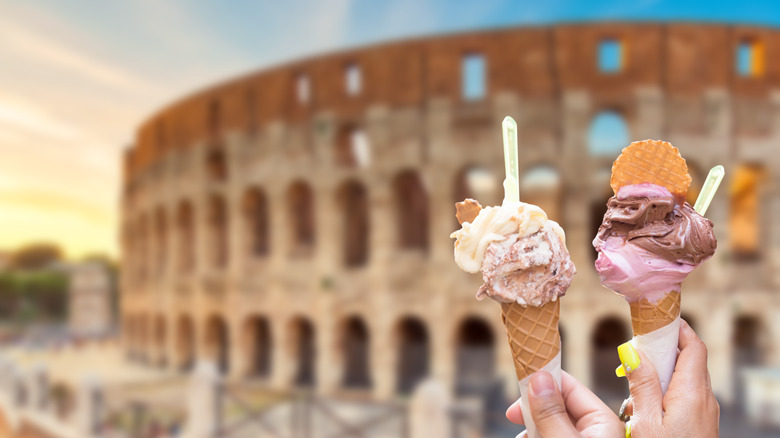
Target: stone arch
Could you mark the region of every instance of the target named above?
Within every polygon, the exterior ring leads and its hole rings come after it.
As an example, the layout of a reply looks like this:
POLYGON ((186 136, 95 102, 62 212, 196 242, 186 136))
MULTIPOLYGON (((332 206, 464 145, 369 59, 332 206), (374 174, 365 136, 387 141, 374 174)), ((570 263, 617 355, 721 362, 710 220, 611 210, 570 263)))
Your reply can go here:
POLYGON ((617 347, 631 338, 631 331, 622 318, 615 316, 607 316, 598 320, 591 335, 592 354, 591 359, 591 368, 592 382, 594 389, 604 400, 613 402, 621 400, 627 396, 627 389, 624 381, 616 377, 614 370, 620 361, 617 351, 617 347))
POLYGON ((314 196, 313 190, 309 184, 300 180, 291 184, 287 192, 287 198, 289 222, 291 226, 291 246, 294 254, 310 254, 313 250, 316 239, 316 224, 315 219, 314 196))
POLYGON ((188 372, 192 370, 194 366, 196 352, 195 351, 196 346, 195 339, 195 328, 192 318, 188 315, 181 315, 178 319, 176 327, 176 341, 178 368, 184 372, 188 372))
POLYGON ((458 326, 456 341, 456 391, 460 394, 466 395, 471 394, 483 394, 496 384, 495 367, 496 354, 495 349, 495 337, 490 325, 480 317, 470 316, 463 319, 458 326))
POLYGON ((370 388, 372 385, 370 362, 370 337, 368 327, 362 318, 358 316, 352 316, 343 321, 340 328, 341 350, 343 367, 342 386, 346 388, 370 388))
POLYGON ((767 330, 760 318, 754 315, 740 315, 733 320, 732 339, 732 378, 735 385, 735 399, 737 406, 744 406, 745 399, 744 388, 744 382, 741 371, 745 368, 754 367, 763 365, 765 360, 765 353, 769 344, 767 341, 767 330))
POLYGON ((460 202, 467 198, 471 198, 477 200, 483 206, 498 204, 501 184, 495 174, 488 168, 476 165, 467 165, 462 168, 456 173, 453 185, 453 203, 460 202))
POLYGON ((139 217, 138 232, 138 250, 136 260, 137 260, 138 276, 141 281, 145 281, 148 273, 149 262, 151 254, 149 249, 151 240, 149 232, 149 222, 148 215, 144 213, 139 217))
POLYGON ((764 234, 761 228, 762 203, 760 197, 760 187, 767 177, 767 170, 762 164, 754 163, 746 163, 737 166, 731 178, 729 226, 729 239, 733 255, 739 261, 752 261, 760 258, 762 254, 762 238, 764 234))
POLYGON ((535 165, 523 172, 520 178, 520 200, 524 202, 536 205, 543 209, 547 214, 550 219, 560 222, 562 218, 563 197, 563 185, 562 180, 558 171, 555 167, 547 165, 535 165))
POLYGON ((156 232, 154 238, 156 242, 155 252, 156 268, 155 274, 159 277, 163 277, 167 260, 167 216, 165 210, 161 205, 156 209, 155 216, 155 224, 156 232))
POLYGON ((267 197, 264 191, 258 187, 248 188, 244 195, 242 204, 247 241, 247 254, 254 257, 260 257, 268 255, 270 246, 269 231, 269 210, 267 197))
POLYGON ((270 377, 272 369, 272 359, 273 345, 271 329, 271 325, 269 321, 265 316, 256 315, 249 318, 244 325, 244 348, 247 353, 246 373, 246 377, 266 378, 270 377))
POLYGON ((154 330, 154 343, 156 352, 155 363, 154 364, 164 368, 167 364, 167 351, 166 347, 167 343, 167 327, 164 315, 160 314, 155 317, 154 330))
POLYGON ((413 391, 417 384, 429 375, 430 361, 430 343, 428 331, 423 321, 418 318, 410 316, 404 318, 397 323, 396 328, 397 349, 396 380, 396 390, 402 394, 407 394, 413 391))
POLYGON ((293 376, 293 383, 298 386, 303 387, 313 387, 316 383, 316 334, 314 325, 309 319, 303 316, 298 316, 291 321, 289 325, 290 341, 290 352, 293 357, 295 365, 295 372, 293 376))
POLYGON ((699 194, 705 179, 707 175, 699 164, 689 159, 686 161, 689 173, 692 179, 691 184, 686 196, 686 201, 693 206, 699 194))
POLYGON ((220 372, 225 375, 229 373, 230 367, 230 359, 229 352, 230 342, 228 325, 223 317, 218 315, 213 315, 206 321, 205 340, 205 351, 207 356, 215 361, 220 372))
POLYGON ((342 219, 343 256, 344 264, 349 267, 363 266, 367 263, 369 254, 369 226, 370 228, 368 194, 363 184, 353 179, 342 184, 337 193, 342 219))
POLYGON ((589 128, 587 141, 588 145, 588 151, 591 156, 617 158, 623 148, 630 144, 629 126, 622 112, 615 109, 606 109, 596 113, 592 119, 589 128))
POLYGON ((227 159, 224 145, 220 142, 216 142, 208 147, 206 154, 206 172, 210 180, 218 182, 223 182, 227 180, 229 175, 228 168, 228 161, 227 159))
POLYGON ((176 219, 178 231, 178 263, 179 271, 183 273, 194 271, 196 259, 195 255, 196 241, 195 243, 196 235, 194 213, 192 205, 188 200, 181 200, 177 208, 176 219))
POLYGON ((413 170, 406 170, 399 173, 395 178, 393 184, 395 199, 398 244, 401 249, 413 249, 427 251, 428 247, 428 196, 419 174, 413 170))
POLYGON ((208 218, 210 241, 210 251, 212 259, 211 261, 213 266, 223 268, 227 266, 229 254, 229 242, 228 229, 229 223, 226 203, 223 197, 215 194, 209 198, 208 211, 208 218))

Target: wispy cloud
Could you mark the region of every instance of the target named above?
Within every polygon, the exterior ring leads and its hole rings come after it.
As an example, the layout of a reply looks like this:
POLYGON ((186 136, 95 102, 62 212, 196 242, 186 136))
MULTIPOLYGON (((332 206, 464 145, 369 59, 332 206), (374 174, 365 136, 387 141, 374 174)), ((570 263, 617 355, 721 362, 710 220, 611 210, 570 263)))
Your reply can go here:
POLYGON ((0 30, 0 38, 5 53, 12 53, 25 58, 46 68, 52 68, 64 70, 108 85, 144 91, 154 90, 153 86, 127 72, 98 59, 87 55, 63 44, 9 23, 4 23, 0 30))

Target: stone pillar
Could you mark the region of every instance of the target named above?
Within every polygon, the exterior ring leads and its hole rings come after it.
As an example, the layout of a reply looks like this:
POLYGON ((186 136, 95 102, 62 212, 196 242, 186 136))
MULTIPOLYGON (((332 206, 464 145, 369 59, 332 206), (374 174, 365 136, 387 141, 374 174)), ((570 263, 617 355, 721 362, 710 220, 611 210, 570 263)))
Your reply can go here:
POLYGON ((221 427, 221 417, 220 394, 222 390, 222 385, 215 361, 200 360, 197 364, 190 381, 189 393, 187 411, 188 409, 187 421, 183 438, 217 438, 221 427))
POLYGON ((27 406, 33 410, 44 411, 48 408, 49 402, 49 382, 47 370, 42 366, 38 365, 38 366, 33 367, 27 376, 26 383, 26 389, 28 400, 27 406))
POLYGON ((450 395, 443 384, 436 380, 430 379, 420 383, 414 393, 409 407, 410 425, 410 438, 449 438, 451 434, 451 421, 449 413, 452 404, 450 395))
POLYGON ((78 390, 75 417, 75 425, 80 435, 86 438, 98 437, 99 431, 99 427, 103 412, 103 392, 99 383, 96 379, 88 377, 83 380, 79 385, 78 390))
POLYGON ((656 87, 641 87, 636 90, 637 108, 637 117, 633 134, 635 140, 649 139, 659 139, 665 137, 663 122, 664 118, 663 94, 660 88, 656 87))

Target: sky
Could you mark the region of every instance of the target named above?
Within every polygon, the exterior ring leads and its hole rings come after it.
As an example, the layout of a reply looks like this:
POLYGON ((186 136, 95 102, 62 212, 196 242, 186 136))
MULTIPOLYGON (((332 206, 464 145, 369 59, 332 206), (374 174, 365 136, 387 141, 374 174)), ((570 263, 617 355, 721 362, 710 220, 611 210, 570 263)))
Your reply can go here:
POLYGON ((505 26, 552 24, 559 22, 615 20, 675 20, 738 23, 780 26, 780 7, 770 1, 742 2, 619 1, 399 0, 300 0, 272 1, 138 0, 123 2, 65 2, 57 0, 3 1, 0 5, 0 211, 0 250, 12 249, 31 242, 50 241, 59 243, 71 258, 102 252, 117 257, 121 153, 133 142, 134 130, 143 120, 165 104, 215 83, 250 71, 309 55, 399 38, 505 26))

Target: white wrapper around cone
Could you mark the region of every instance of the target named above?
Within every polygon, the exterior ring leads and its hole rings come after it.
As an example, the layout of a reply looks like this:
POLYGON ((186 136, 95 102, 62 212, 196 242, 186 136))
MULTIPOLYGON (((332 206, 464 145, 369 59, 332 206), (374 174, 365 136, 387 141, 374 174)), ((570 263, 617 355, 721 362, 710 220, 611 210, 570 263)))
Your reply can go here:
MULTIPOLYGON (((531 376, 527 376, 518 382, 521 394, 520 403, 526 428, 526 432, 518 435, 517 437, 540 438, 535 426, 528 401, 528 393, 529 381, 531 376)), ((545 371, 550 373, 560 389, 561 385, 561 352, 559 352, 552 360, 542 367, 540 371, 545 371)))
POLYGON ((633 347, 642 352, 655 368, 659 377, 663 393, 667 391, 675 367, 678 354, 679 330, 681 319, 678 317, 669 324, 646 334, 641 335, 637 335, 630 341, 633 347))

